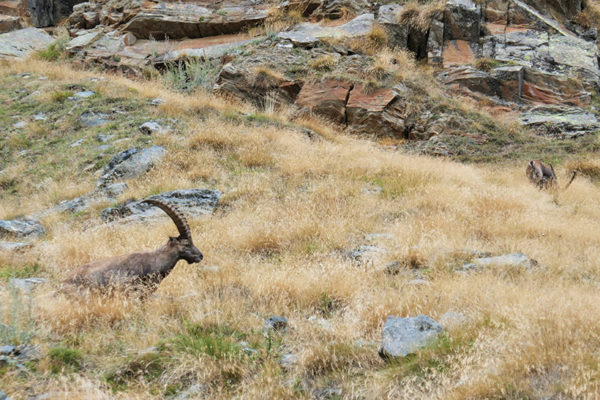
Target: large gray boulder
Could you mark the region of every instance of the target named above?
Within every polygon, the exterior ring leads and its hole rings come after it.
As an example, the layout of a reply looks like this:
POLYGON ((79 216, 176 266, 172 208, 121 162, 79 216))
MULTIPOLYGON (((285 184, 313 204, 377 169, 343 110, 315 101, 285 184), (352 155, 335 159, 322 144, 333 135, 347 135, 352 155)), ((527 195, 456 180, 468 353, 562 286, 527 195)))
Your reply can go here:
POLYGON ((432 343, 445 329, 434 320, 428 316, 420 315, 421 316, 401 318, 402 317, 389 316, 385 323, 382 336, 382 344, 379 351, 380 356, 385 359, 406 356, 432 343))
POLYGON ((138 177, 154 166, 167 154, 167 150, 160 146, 151 146, 153 147, 143 149, 139 148, 133 148, 120 152, 111 159, 105 169, 103 174, 99 180, 97 185, 98 189, 118 180, 131 179, 138 177))
POLYGON ((56 40, 50 36, 50 35, 41 29, 31 28, 27 28, 0 34, 0 59, 5 58, 24 58, 35 51, 42 50, 46 48, 56 40))
MULTIPOLYGON (((214 212, 222 193, 217 190, 205 189, 185 189, 167 192, 148 197, 148 199, 153 199, 162 201, 175 206, 186 216, 196 216, 210 214, 214 212)), ((163 211, 156 207, 141 201, 132 201, 119 206, 104 209, 101 213, 102 220, 106 222, 121 220, 125 222, 151 219, 165 215, 163 211)))
POLYGON ((38 222, 30 219, 16 219, 14 220, 0 220, 0 237, 34 237, 42 235, 45 233, 44 227, 38 222))

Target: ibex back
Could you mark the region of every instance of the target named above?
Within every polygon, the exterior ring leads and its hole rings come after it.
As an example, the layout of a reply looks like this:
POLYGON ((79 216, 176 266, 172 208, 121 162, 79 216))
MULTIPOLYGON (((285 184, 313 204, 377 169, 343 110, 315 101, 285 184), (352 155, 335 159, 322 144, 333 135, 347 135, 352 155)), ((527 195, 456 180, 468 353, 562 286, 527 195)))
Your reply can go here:
POLYGON ((203 259, 203 255, 195 246, 192 241, 190 229, 186 220, 177 208, 157 200, 149 199, 144 202, 157 206, 167 213, 175 224, 179 232, 179 237, 170 237, 165 245, 154 251, 130 254, 92 262, 79 267, 65 279, 64 283, 86 286, 93 286, 100 287, 109 285, 122 286, 141 284, 148 285, 160 283, 170 272, 181 258, 191 264, 199 262, 203 259))

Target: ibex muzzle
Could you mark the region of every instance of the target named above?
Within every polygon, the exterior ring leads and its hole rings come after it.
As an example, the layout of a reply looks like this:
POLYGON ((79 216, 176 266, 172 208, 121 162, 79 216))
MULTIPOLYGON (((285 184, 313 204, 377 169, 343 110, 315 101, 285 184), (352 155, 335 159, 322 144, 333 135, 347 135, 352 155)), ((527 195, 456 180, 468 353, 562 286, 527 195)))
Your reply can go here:
POLYGON ((91 286, 103 286, 112 285, 121 286, 138 283, 147 284, 158 284, 167 276, 181 258, 191 264, 199 262, 203 259, 203 255, 193 244, 190 229, 186 220, 179 210, 175 207, 157 200, 148 199, 143 202, 157 206, 167 213, 175 224, 179 232, 179 237, 170 237, 167 244, 154 251, 130 254, 92 262, 81 266, 66 279, 63 283, 91 286))

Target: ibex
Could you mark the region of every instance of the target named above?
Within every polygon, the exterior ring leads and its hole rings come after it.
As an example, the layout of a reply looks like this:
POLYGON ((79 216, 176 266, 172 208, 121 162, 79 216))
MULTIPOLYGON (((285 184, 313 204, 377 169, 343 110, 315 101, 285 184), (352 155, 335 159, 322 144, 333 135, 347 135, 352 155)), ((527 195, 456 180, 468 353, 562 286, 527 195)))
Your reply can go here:
MULTIPOLYGON (((558 182, 552 165, 550 164, 547 166, 538 160, 530 161, 526 169, 526 174, 530 181, 540 189, 554 188, 558 182)), ((577 171, 575 170, 571 172, 571 178, 563 190, 567 189, 577 175, 577 171)))
POLYGON ((143 202, 157 206, 167 213, 175 224, 179 232, 179 237, 170 237, 167 244, 154 251, 118 256, 107 259, 95 261, 81 266, 66 279, 64 283, 83 286, 100 287, 112 285, 119 287, 138 284, 145 286, 158 285, 170 272, 181 258, 190 264, 199 262, 203 259, 203 255, 195 246, 192 241, 190 229, 186 220, 177 208, 157 200, 148 199, 143 202))

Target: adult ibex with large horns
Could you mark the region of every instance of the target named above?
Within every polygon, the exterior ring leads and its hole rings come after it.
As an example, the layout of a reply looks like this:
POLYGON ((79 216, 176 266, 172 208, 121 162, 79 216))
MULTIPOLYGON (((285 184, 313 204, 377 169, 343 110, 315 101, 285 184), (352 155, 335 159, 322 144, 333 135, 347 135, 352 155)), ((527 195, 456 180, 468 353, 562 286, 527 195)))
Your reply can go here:
POLYGON ((169 274, 179 260, 183 259, 190 264, 200 262, 203 258, 202 254, 193 243, 189 226, 186 220, 179 210, 173 206, 154 199, 148 199, 143 202, 159 207, 173 220, 179 232, 179 237, 170 237, 167 244, 154 251, 130 254, 92 262, 81 266, 66 279, 63 283, 85 286, 99 287, 111 285, 118 286, 124 286, 132 284, 157 285, 169 274))

